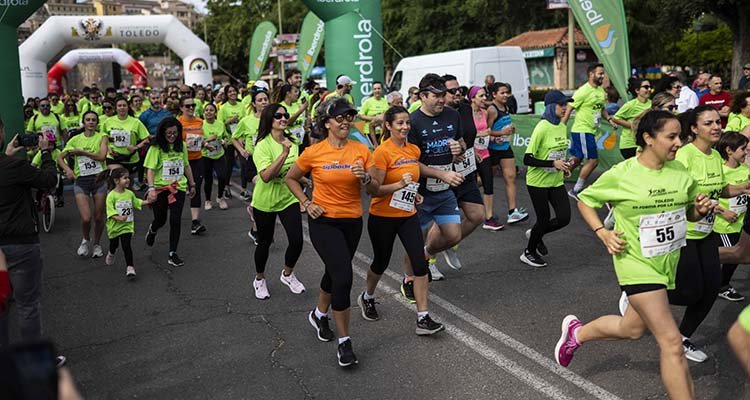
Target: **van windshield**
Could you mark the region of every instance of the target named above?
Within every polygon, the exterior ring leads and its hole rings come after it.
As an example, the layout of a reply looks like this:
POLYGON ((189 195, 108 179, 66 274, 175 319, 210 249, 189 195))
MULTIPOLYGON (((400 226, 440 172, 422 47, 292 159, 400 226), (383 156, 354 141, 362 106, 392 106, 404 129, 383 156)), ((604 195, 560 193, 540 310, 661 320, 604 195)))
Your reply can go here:
POLYGON ((390 90, 400 91, 401 87, 402 79, 402 71, 397 71, 392 78, 389 86, 390 90))

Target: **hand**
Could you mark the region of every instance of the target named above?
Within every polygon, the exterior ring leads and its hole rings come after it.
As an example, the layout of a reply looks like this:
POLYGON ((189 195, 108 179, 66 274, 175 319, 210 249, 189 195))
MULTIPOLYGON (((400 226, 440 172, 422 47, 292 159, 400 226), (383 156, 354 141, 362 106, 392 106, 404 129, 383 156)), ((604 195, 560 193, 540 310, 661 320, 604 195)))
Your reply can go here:
POLYGON ((382 125, 384 119, 384 115, 382 114, 379 115, 374 117, 372 121, 370 126, 378 126, 382 125))
POLYGON ((248 159, 250 156, 249 152, 243 149, 243 150, 240 151, 240 154, 243 158, 248 159))
POLYGON ((192 199, 196 195, 196 191, 195 186, 194 184, 189 186, 188 197, 188 198, 192 199))
POLYGON ((39 135, 38 144, 39 149, 47 149, 49 146, 49 142, 45 135, 39 135))
POLYGON ((303 177, 300 179, 300 183, 304 186, 309 189, 312 189, 313 183, 312 185, 312 180, 305 177, 303 177))
POLYGON ((626 241, 620 238, 625 232, 614 230, 601 229, 595 233, 597 233, 597 235, 604 244, 610 254, 613 255, 619 254, 625 250, 627 244, 626 241))
POLYGON ((402 188, 407 186, 413 182, 413 177, 411 173, 407 173, 403 174, 399 183, 400 183, 400 187, 402 188))
POLYGON ((564 160, 554 160, 554 166, 557 170, 565 172, 570 172, 570 165, 564 160))
POLYGON ((750 180, 742 185, 743 186, 742 191, 745 194, 750 194, 750 180))
POLYGON ((150 204, 155 203, 158 196, 156 191, 155 190, 151 190, 147 193, 147 197, 146 199, 149 203, 150 204))
POLYGON ((116 215, 118 216, 113 216, 112 219, 119 222, 123 222, 127 221, 127 216, 121 215, 116 215))
POLYGON ((737 217, 738 217, 737 213, 733 212, 733 211, 717 207, 716 210, 718 210, 723 218, 729 223, 733 223, 737 221, 737 217))
POLYGON ((481 157, 477 151, 475 151, 475 159, 477 163, 478 164, 482 162, 482 158, 481 157))
POLYGON ((326 210, 322 207, 314 203, 310 203, 306 208, 308 215, 314 219, 316 219, 324 214, 325 214, 326 210))
POLYGON ((283 150, 286 152, 288 152, 292 146, 294 144, 286 137, 284 137, 284 139, 281 144, 283 146, 283 150))
POLYGON ((239 116, 237 115, 235 115, 227 121, 228 124, 232 124, 238 122, 239 118, 239 116))
POLYGON ((351 167, 351 170, 354 175, 359 179, 363 181, 364 181, 366 177, 366 173, 361 160, 357 160, 351 167))
POLYGON ((463 150, 459 142, 455 140, 451 139, 449 142, 450 150, 453 157, 457 156, 463 153, 463 150))
POLYGON ((464 177, 460 173, 453 171, 444 171, 440 178, 443 181, 449 184, 450 186, 455 187, 459 186, 464 180, 464 177))
POLYGON ((714 209, 715 205, 705 194, 701 193, 695 197, 694 202, 694 209, 702 216, 707 215, 710 211, 714 209))
POLYGON ((416 195, 415 204, 416 205, 418 206, 422 204, 424 200, 424 197, 421 195, 417 193, 416 195))
POLYGON ((301 101, 300 104, 299 109, 297 110, 301 111, 305 111, 307 109, 308 105, 306 101, 301 101))
POLYGON ((510 135, 514 133, 515 133, 515 126, 511 125, 508 125, 503 128, 502 127, 501 133, 504 135, 510 135))
POLYGON ((8 144, 6 148, 5 152, 7 156, 13 156, 20 151, 24 149, 24 147, 19 145, 17 138, 19 138, 18 137, 17 133, 13 138, 8 144))
POLYGON ((69 168, 68 167, 65 171, 66 176, 69 180, 73 181, 75 179, 75 175, 73 170, 69 168))

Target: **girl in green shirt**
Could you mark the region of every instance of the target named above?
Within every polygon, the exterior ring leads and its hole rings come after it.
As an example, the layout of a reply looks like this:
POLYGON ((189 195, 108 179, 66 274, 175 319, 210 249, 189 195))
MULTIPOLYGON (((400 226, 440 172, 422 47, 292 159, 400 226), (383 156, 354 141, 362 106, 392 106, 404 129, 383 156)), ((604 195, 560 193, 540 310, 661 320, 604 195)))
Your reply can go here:
MULTIPOLYGON (((239 91, 236 86, 230 85, 224 86, 224 94, 226 98, 226 102, 219 107, 217 119, 226 125, 228 133, 232 134, 237 130, 239 121, 246 115, 246 110, 238 100, 239 91)), ((230 182, 232 172, 235 162, 235 152, 230 143, 226 143, 225 148, 227 170, 225 178, 226 182, 230 182)), ((231 192, 227 186, 224 196, 228 198, 231 197, 231 192)))
POLYGON ((268 92, 263 89, 257 88, 251 92, 252 100, 247 115, 241 119, 236 130, 232 135, 232 143, 234 147, 240 155, 241 179, 242 191, 239 196, 246 201, 250 199, 250 192, 246 189, 249 182, 254 181, 257 171, 254 164, 251 159, 257 134, 261 114, 269 102, 268 92))
POLYGON ((204 136, 202 155, 204 178, 205 210, 210 210, 213 206, 211 198, 213 183, 213 174, 214 170, 218 179, 218 189, 217 193, 219 208, 223 210, 228 209, 228 205, 224 195, 225 188, 227 184, 227 174, 226 170, 227 166, 223 144, 226 140, 227 136, 225 125, 216 119, 217 111, 216 105, 212 103, 204 104, 204 117, 202 129, 204 136))
POLYGON ((133 112, 127 100, 123 97, 118 97, 113 101, 116 108, 116 115, 112 116, 102 123, 101 128, 102 133, 107 136, 110 142, 108 161, 111 167, 123 167, 134 173, 138 165, 140 158, 138 151, 149 143, 149 135, 148 131, 141 121, 133 116, 133 112))
POLYGON ((747 91, 742 91, 735 95, 731 106, 727 124, 724 130, 727 131, 732 131, 741 132, 748 126, 750 126, 750 102, 748 102, 750 95, 747 91))
POLYGON ((625 103, 612 118, 611 116, 610 121, 615 129, 618 125, 622 127, 622 131, 620 137, 620 151, 624 159, 627 159, 635 156, 637 147, 633 130, 634 125, 634 121, 638 116, 651 107, 651 100, 649 99, 652 87, 649 80, 643 79, 634 81, 635 85, 631 87, 631 92, 637 97, 625 103))

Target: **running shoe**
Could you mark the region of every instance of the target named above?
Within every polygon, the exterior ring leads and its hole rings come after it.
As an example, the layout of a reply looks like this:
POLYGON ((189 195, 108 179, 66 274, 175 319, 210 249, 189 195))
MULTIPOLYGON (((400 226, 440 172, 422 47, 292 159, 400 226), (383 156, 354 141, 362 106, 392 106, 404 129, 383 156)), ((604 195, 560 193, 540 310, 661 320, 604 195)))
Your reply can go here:
POLYGON ((534 252, 529 252, 528 250, 524 250, 524 251, 520 257, 520 261, 530 266, 537 268, 542 268, 548 266, 547 262, 534 252))
MULTIPOLYGON (((240 198, 245 201, 249 201, 251 199, 251 195, 249 191, 245 190, 243 190, 239 195, 240 198)), ((229 196, 226 197, 229 198, 229 196)))
POLYGON ((614 211, 614 207, 611 207, 608 203, 607 206, 609 209, 608 214, 604 220, 603 223, 605 229, 609 230, 613 230, 615 225, 614 211))
POLYGON ((204 210, 208 211, 212 209, 213 207, 213 205, 211 201, 207 200, 204 204, 204 210))
POLYGON ((198 234, 206 232, 206 228, 199 222, 195 222, 191 224, 191 235, 198 235, 198 234))
POLYGON ((496 216, 492 216, 491 218, 485 220, 482 226, 482 228, 486 230, 497 231, 504 229, 504 224, 500 223, 496 216))
POLYGON ((305 291, 305 287, 297 278, 293 271, 289 276, 285 276, 282 269, 280 277, 280 281, 285 285, 289 287, 290 291, 295 294, 300 294, 305 291))
POLYGON ((351 340, 348 339, 342 343, 338 344, 337 354, 338 364, 342 367, 347 367, 359 363, 353 351, 351 340))
POLYGON ((462 265, 457 253, 458 245, 457 245, 445 250, 443 253, 444 258, 449 266, 450 267, 455 270, 458 271, 462 269, 462 265))
POLYGON ((169 264, 175 267, 180 267, 184 266, 184 261, 175 253, 171 253, 168 258, 168 264, 169 264))
POLYGON ((65 356, 59 355, 55 358, 56 366, 59 368, 63 367, 66 363, 67 360, 65 356))
POLYGON ((85 257, 89 255, 89 243, 87 240, 83 239, 77 250, 77 255, 83 257, 85 257))
POLYGON ((257 246, 258 244, 257 235, 258 235, 256 230, 252 230, 252 228, 248 233, 249 238, 252 240, 253 244, 257 246))
POLYGON ((226 199, 223 198, 219 198, 218 200, 219 208, 222 210, 227 210, 229 207, 227 202, 226 199))
POLYGON ((332 331, 329 326, 329 318, 325 316, 318 318, 315 314, 315 310, 312 310, 308 316, 309 323, 316 329, 317 337, 320 341, 327 342, 334 340, 334 335, 332 331))
POLYGON ((405 277, 402 280, 400 287, 401 294, 403 295, 406 301, 412 304, 416 303, 414 292, 414 287, 413 280, 407 281, 405 277))
MULTIPOLYGON (((229 186, 227 186, 223 194, 223 197, 228 198, 226 199, 232 198, 232 194, 231 190, 229 186)), ((248 192, 245 190, 243 190, 240 196, 244 199, 242 200, 246 200, 242 195, 243 193, 249 197, 248 192)))
POLYGON ((156 232, 152 231, 151 226, 150 224, 149 226, 146 237, 146 243, 149 247, 153 246, 154 242, 155 242, 156 232))
POLYGON ((134 279, 136 276, 136 271, 134 267, 132 266, 127 266, 126 271, 126 277, 130 279, 134 279))
POLYGON ((746 298, 738 292, 731 286, 727 286, 729 287, 725 290, 721 291, 718 295, 719 297, 729 301, 737 302, 738 301, 742 301, 746 298))
POLYGON ((567 191, 568 196, 577 201, 579 200, 578 197, 578 193, 579 195, 580 191, 576 191, 573 189, 571 189, 567 191))
POLYGON ((264 300, 270 298, 270 295, 268 291, 265 279, 257 280, 259 279, 253 279, 253 285, 255 293, 255 297, 259 299, 264 300))
POLYGON ((364 298, 365 292, 361 292, 363 293, 356 299, 361 310, 361 314, 364 319, 368 321, 375 321, 379 319, 379 316, 375 305, 376 303, 374 299, 368 299, 370 300, 364 298))
POLYGON ((101 246, 98 244, 97 244, 93 246, 92 257, 93 258, 99 258, 104 256, 103 250, 101 246))
POLYGON ((437 281, 444 280, 445 276, 441 273, 437 267, 436 263, 435 258, 431 258, 429 261, 429 272, 433 281, 437 281))
MULTIPOLYGON (((543 256, 545 256, 549 254, 546 246, 543 241, 540 240, 539 244, 538 244, 536 249, 539 254, 543 256)), ((530 239, 531 231, 531 229, 527 229, 525 233, 527 240, 530 239)))
POLYGON ((708 356, 704 352, 700 350, 687 338, 683 338, 683 350, 687 359, 696 362, 701 363, 707 360, 708 356))
POLYGON ((561 336, 556 345, 554 357, 558 364, 564 367, 567 367, 573 359, 574 353, 582 344, 575 338, 575 331, 583 325, 574 315, 568 315, 563 319, 561 327, 561 336))
POLYGON ((629 300, 627 294, 623 291, 620 298, 618 303, 619 309, 621 316, 624 316, 629 305, 629 300))
POLYGON ((108 252, 105 258, 105 265, 111 266, 114 262, 115 255, 109 252, 108 252))
POLYGON ((439 332, 445 329, 444 325, 440 323, 433 321, 429 314, 421 318, 418 318, 416 329, 416 334, 422 336, 431 335, 439 332))
POLYGON ((508 214, 507 223, 509 224, 513 224, 524 221, 525 220, 529 217, 527 212, 521 211, 521 209, 517 208, 508 214))

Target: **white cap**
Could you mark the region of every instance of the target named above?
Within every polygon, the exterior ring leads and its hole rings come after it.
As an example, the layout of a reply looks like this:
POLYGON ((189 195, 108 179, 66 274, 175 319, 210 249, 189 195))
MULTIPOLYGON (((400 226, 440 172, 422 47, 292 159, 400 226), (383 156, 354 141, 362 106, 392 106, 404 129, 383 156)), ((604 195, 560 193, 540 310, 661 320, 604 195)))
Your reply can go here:
POLYGON ((338 86, 339 85, 356 84, 356 82, 352 80, 349 76, 345 75, 343 75, 339 77, 336 82, 338 86))
POLYGON ((267 91, 270 89, 268 88, 270 88, 268 83, 262 80, 258 80, 252 85, 255 87, 261 88, 267 91))

